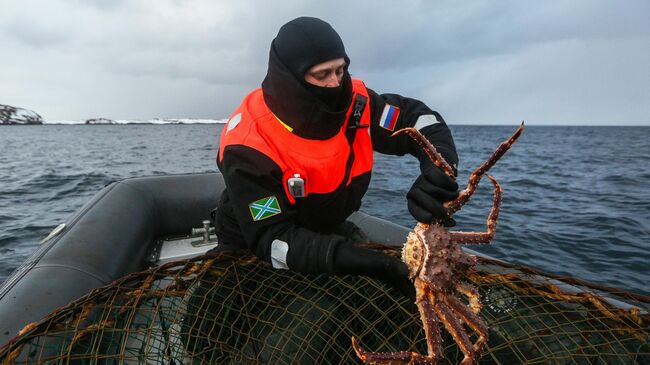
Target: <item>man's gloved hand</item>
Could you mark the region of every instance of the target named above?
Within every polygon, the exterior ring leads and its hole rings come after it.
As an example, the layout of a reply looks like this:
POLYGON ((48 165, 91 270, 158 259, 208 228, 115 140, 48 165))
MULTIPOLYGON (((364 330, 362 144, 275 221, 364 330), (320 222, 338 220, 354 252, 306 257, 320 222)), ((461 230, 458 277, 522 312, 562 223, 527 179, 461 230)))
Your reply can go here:
MULTIPOLYGON (((424 160, 421 164, 421 174, 415 181, 413 185, 407 194, 407 200, 408 210, 416 220, 422 223, 430 223, 435 220, 443 219, 447 217, 447 210, 443 207, 443 203, 455 199, 458 195, 458 184, 451 178, 429 160, 424 160)), ((450 227, 455 225, 454 219, 450 219, 445 222, 445 226, 450 227)))
POLYGON ((345 238, 349 241, 356 244, 366 244, 370 243, 370 241, 366 234, 354 223, 346 220, 335 229, 332 233, 336 234, 345 238))
POLYGON ((347 241, 338 246, 333 256, 333 266, 334 274, 345 275, 361 275, 371 277, 380 280, 398 290, 412 301, 415 301, 415 289, 413 284, 408 277, 408 271, 406 265, 400 260, 377 251, 356 246, 347 241))

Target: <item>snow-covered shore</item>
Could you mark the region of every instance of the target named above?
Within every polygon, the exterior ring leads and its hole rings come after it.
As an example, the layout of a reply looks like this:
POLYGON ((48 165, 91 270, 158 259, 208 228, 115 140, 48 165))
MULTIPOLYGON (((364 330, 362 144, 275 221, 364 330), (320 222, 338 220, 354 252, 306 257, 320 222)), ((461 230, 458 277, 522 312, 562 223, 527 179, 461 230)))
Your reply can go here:
POLYGON ((207 119, 185 118, 157 118, 146 120, 116 120, 100 117, 82 120, 46 120, 37 113, 31 110, 13 106, 0 104, 0 124, 11 125, 31 125, 35 124, 54 125, 118 125, 141 124, 151 124, 155 125, 174 124, 225 124, 228 119, 207 119))
POLYGON ((9 125, 26 125, 43 124, 43 118, 37 113, 31 110, 13 106, 0 104, 0 124, 9 125))
POLYGON ((104 118, 93 118, 95 119, 81 120, 47 120, 42 123, 46 125, 118 125, 141 124, 154 124, 158 125, 169 124, 225 124, 228 119, 204 119, 182 118, 167 118, 161 119, 159 118, 147 120, 112 120, 104 118))

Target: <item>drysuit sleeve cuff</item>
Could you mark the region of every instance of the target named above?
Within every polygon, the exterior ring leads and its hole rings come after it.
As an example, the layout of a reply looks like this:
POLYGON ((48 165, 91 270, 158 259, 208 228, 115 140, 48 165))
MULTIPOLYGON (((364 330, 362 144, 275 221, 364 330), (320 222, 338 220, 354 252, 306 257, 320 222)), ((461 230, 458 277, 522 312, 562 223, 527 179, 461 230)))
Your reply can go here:
POLYGON ((284 253, 286 268, 299 272, 309 274, 330 274, 334 273, 334 256, 337 249, 345 240, 343 237, 331 234, 330 235, 313 232, 301 227, 294 227, 293 232, 283 235, 284 237, 276 239, 271 243, 271 259, 272 264, 280 266, 282 261, 282 254, 284 253), (274 248, 279 253, 278 257, 274 257, 274 248), (287 247, 286 251, 277 248, 287 247))

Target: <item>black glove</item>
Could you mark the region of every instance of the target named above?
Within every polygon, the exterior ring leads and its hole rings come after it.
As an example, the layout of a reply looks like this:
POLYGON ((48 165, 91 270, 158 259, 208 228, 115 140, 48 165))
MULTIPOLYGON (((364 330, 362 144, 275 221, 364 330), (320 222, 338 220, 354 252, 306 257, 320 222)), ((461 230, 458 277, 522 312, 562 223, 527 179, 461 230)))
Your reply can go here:
MULTIPOLYGON (((435 220, 439 220, 447 218, 448 214, 442 203, 455 199, 458 195, 458 184, 450 177, 428 159, 423 159, 421 163, 421 174, 415 181, 413 185, 407 194, 407 198, 408 210, 417 221, 424 223, 430 223, 435 220)), ((454 219, 448 219, 445 223, 446 227, 455 225, 454 219)))
POLYGON ((333 256, 333 269, 335 274, 344 275, 361 275, 371 277, 380 280, 398 290, 405 296, 414 302, 415 298, 415 289, 413 284, 408 278, 408 270, 405 264, 401 260, 374 250, 359 247, 354 245, 349 242, 344 242, 338 246, 333 256))
POLYGON ((349 241, 356 244, 366 244, 370 243, 370 241, 366 234, 354 223, 346 220, 335 229, 332 233, 344 237, 349 241))

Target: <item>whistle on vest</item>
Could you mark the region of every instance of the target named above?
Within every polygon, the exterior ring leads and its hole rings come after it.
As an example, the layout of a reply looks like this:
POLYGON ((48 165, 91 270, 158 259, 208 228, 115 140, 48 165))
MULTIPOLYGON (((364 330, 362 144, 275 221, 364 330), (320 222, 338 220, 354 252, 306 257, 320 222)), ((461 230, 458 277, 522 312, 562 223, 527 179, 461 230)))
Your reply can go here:
POLYGON ((305 182, 303 178, 298 174, 294 174, 294 176, 289 178, 287 181, 288 190, 291 195, 295 198, 301 198, 306 196, 305 191, 305 182))

